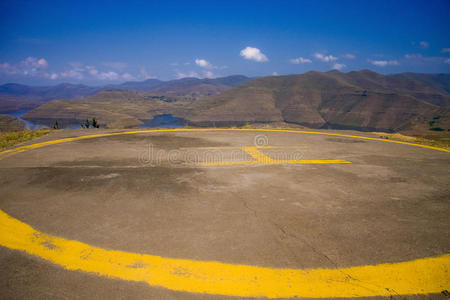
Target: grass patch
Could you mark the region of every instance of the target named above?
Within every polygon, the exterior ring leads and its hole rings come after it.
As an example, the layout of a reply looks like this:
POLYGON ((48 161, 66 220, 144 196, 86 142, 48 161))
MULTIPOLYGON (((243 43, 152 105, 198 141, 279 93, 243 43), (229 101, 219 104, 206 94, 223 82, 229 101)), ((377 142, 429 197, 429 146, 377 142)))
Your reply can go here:
POLYGON ((392 133, 376 132, 372 132, 372 134, 378 135, 380 138, 397 140, 414 143, 425 145, 442 148, 449 150, 450 148, 450 140, 444 139, 438 139, 418 137, 407 136, 399 133, 392 133))
POLYGON ((0 132, 0 149, 2 149, 10 147, 24 142, 47 134, 51 132, 53 130, 45 129, 42 129, 38 130, 28 130, 13 132, 0 132))

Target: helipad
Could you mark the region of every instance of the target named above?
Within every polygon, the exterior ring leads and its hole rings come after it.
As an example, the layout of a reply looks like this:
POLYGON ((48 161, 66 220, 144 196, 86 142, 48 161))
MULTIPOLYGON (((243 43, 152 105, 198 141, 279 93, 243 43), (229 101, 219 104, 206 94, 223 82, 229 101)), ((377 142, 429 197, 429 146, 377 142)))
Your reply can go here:
POLYGON ((0 252, 3 280, 1 292, 9 298, 20 298, 27 295, 42 297, 120 298, 123 294, 137 298, 188 298, 217 299, 225 297, 312 298, 355 297, 439 294, 450 287, 449 176, 449 152, 442 149, 376 139, 353 132, 272 130, 177 129, 122 132, 96 131, 95 135, 86 135, 86 131, 61 131, 33 144, 0 153, 1 181, 0 252))

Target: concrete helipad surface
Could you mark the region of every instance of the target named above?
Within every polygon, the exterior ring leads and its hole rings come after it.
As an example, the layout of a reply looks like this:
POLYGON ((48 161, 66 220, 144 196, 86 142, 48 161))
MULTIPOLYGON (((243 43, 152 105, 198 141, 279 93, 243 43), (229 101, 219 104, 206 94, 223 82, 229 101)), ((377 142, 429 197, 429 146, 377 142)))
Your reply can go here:
POLYGON ((320 297, 326 298, 369 297, 373 296, 426 299, 445 299, 444 290, 450 290, 450 233, 449 172, 450 152, 378 140, 358 132, 332 131, 300 132, 241 130, 180 130, 115 133, 105 130, 68 130, 54 133, 17 150, 0 153, 0 246, 0 293, 4 299, 233 299, 237 297, 301 298, 320 297))

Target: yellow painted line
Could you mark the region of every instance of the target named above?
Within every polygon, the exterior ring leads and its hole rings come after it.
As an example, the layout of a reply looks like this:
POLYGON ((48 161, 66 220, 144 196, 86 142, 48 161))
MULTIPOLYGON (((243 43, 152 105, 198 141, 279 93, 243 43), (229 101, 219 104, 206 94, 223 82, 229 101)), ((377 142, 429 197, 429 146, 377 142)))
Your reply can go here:
POLYGON ((305 146, 257 146, 254 148, 261 149, 305 149, 309 147, 305 146))
POLYGON ((199 165, 206 166, 218 166, 237 165, 248 165, 257 164, 257 161, 255 160, 253 161, 225 161, 209 162, 205 162, 199 163, 199 165))
POLYGON ((234 161, 212 162, 206 162, 200 163, 200 165, 207 166, 216 166, 239 165, 253 165, 262 164, 266 165, 271 164, 347 164, 351 163, 350 161, 340 160, 274 160, 276 161, 270 163, 264 162, 260 162, 256 160, 252 160, 254 161, 234 161))
POLYGON ((350 161, 342 160, 280 160, 282 161, 277 161, 277 163, 298 164, 347 164, 351 163, 350 161))
MULTIPOLYGON (((79 270, 104 276, 132 281, 146 282, 150 285, 181 291, 247 297, 287 298, 294 297, 328 298, 339 297, 362 297, 437 293, 450 287, 450 254, 404 262, 333 269, 284 269, 230 264, 218 262, 166 258, 151 255, 103 249, 80 242, 53 236, 42 233, 22 222, 9 216, 0 209, 0 245, 8 248, 22 251, 42 258, 71 270, 79 270)), ((448 152, 446 149, 412 143, 357 136, 309 131, 253 129, 166 129, 162 130, 145 130, 98 134, 48 141, 20 147, 0 152, 0 157, 51 145, 84 139, 127 134, 159 132, 211 131, 252 131, 285 132, 330 135, 402 144, 448 152)), ((255 161, 274 161, 258 151, 256 147, 247 147, 255 161)), ((289 161, 295 163, 301 161, 289 161)))
POLYGON ((274 160, 271 162, 254 160, 252 161, 228 161, 210 162, 206 162, 200 163, 200 165, 207 166, 216 166, 239 165, 251 165, 262 164, 266 165, 271 164, 348 164, 352 162, 344 160, 274 160))
POLYGON ((274 160, 261 152, 255 147, 246 147, 245 146, 244 151, 253 157, 258 163, 263 164, 273 164, 277 163, 276 160, 274 160))
POLYGON ((244 148, 244 146, 225 146, 221 147, 182 147, 178 149, 183 150, 189 150, 193 149, 198 150, 240 150, 244 148))
POLYGON ((224 161, 206 162, 199 164, 206 166, 216 166, 239 165, 262 164, 264 165, 283 164, 333 164, 352 163, 345 160, 275 160, 264 154, 257 149, 267 149, 267 145, 262 147, 245 147, 241 149, 254 158, 254 161, 224 161))
POLYGON ((305 297, 318 298, 388 296, 392 294, 404 295, 438 293, 450 287, 450 254, 404 262, 334 269, 285 269, 229 264, 219 262, 164 258, 158 256, 103 249, 80 242, 53 236, 37 231, 30 226, 8 215, 0 210, 0 245, 8 248, 22 251, 42 258, 70 270, 77 270, 94 273, 102 276, 140 282, 145 282, 152 286, 158 286, 180 291, 246 297, 261 297, 276 298, 305 297))
POLYGON ((278 132, 295 133, 312 134, 353 138, 401 144, 436 150, 450 153, 450 150, 442 148, 419 144, 400 141, 366 137, 342 134, 311 131, 294 130, 280 129, 248 129, 226 128, 198 128, 194 129, 188 128, 176 128, 174 129, 163 129, 141 130, 119 132, 98 134, 94 134, 70 138, 59 139, 51 141, 43 142, 19 147, 13 149, 0 151, 0 159, 1 159, 8 154, 16 154, 16 153, 38 148, 56 144, 80 140, 86 139, 120 135, 144 133, 169 132, 207 131, 242 131, 265 132, 278 132))
MULTIPOLYGON (((214 147, 182 147, 178 149, 183 150, 189 150, 193 149, 200 150, 242 150, 247 146, 227 146, 219 147, 221 146, 218 146, 214 147)), ((305 149, 309 147, 305 146, 301 145, 303 146, 255 146, 255 148, 260 149, 305 149)))

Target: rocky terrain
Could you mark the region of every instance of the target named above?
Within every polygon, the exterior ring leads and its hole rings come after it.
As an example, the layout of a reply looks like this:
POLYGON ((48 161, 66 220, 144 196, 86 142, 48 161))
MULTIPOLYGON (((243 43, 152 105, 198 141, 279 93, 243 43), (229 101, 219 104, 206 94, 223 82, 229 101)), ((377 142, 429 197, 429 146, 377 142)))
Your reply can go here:
MULTIPOLYGON (((325 73, 312 71, 304 74, 284 76, 273 76, 256 79, 214 95, 197 99, 185 92, 179 92, 169 85, 157 88, 157 92, 147 93, 124 91, 104 91, 88 98, 68 101, 64 100, 51 101, 26 114, 24 118, 32 121, 47 122, 57 120, 64 123, 77 123, 89 117, 96 117, 103 126, 112 128, 135 127, 159 114, 169 114, 184 119, 187 124, 198 126, 230 126, 257 123, 278 123, 282 122, 314 128, 328 128, 388 131, 417 132, 425 134, 449 130, 450 74, 415 74, 409 73, 389 75, 383 75, 367 70, 344 73, 334 71, 325 73)), ((222 85, 217 84, 218 91, 222 85)))
POLYGON ((367 70, 356 72, 343 73, 336 71, 325 73, 312 71, 304 74, 285 76, 274 76, 257 79, 216 96, 201 99, 193 103, 189 120, 196 123, 206 123, 212 120, 225 123, 234 122, 270 122, 283 121, 315 128, 340 128, 366 130, 400 131, 418 127, 426 127, 448 129, 448 121, 450 97, 449 90, 450 75, 400 74, 386 76, 367 70))
POLYGON ((226 90, 244 83, 252 79, 245 76, 239 75, 225 77, 212 79, 185 78, 167 81, 163 81, 156 79, 150 79, 143 81, 132 81, 119 84, 113 84, 101 86, 89 86, 81 84, 73 84, 65 83, 54 86, 50 86, 36 87, 13 83, 5 84, 0 86, 0 113, 6 113, 13 112, 18 110, 34 108, 48 101, 56 99, 80 99, 91 96, 103 91, 114 90, 145 92, 151 92, 173 96, 186 96, 195 99, 202 97, 218 94, 226 90))
POLYGON ((0 131, 19 131, 24 129, 24 123, 19 120, 16 118, 8 115, 0 114, 0 131))

